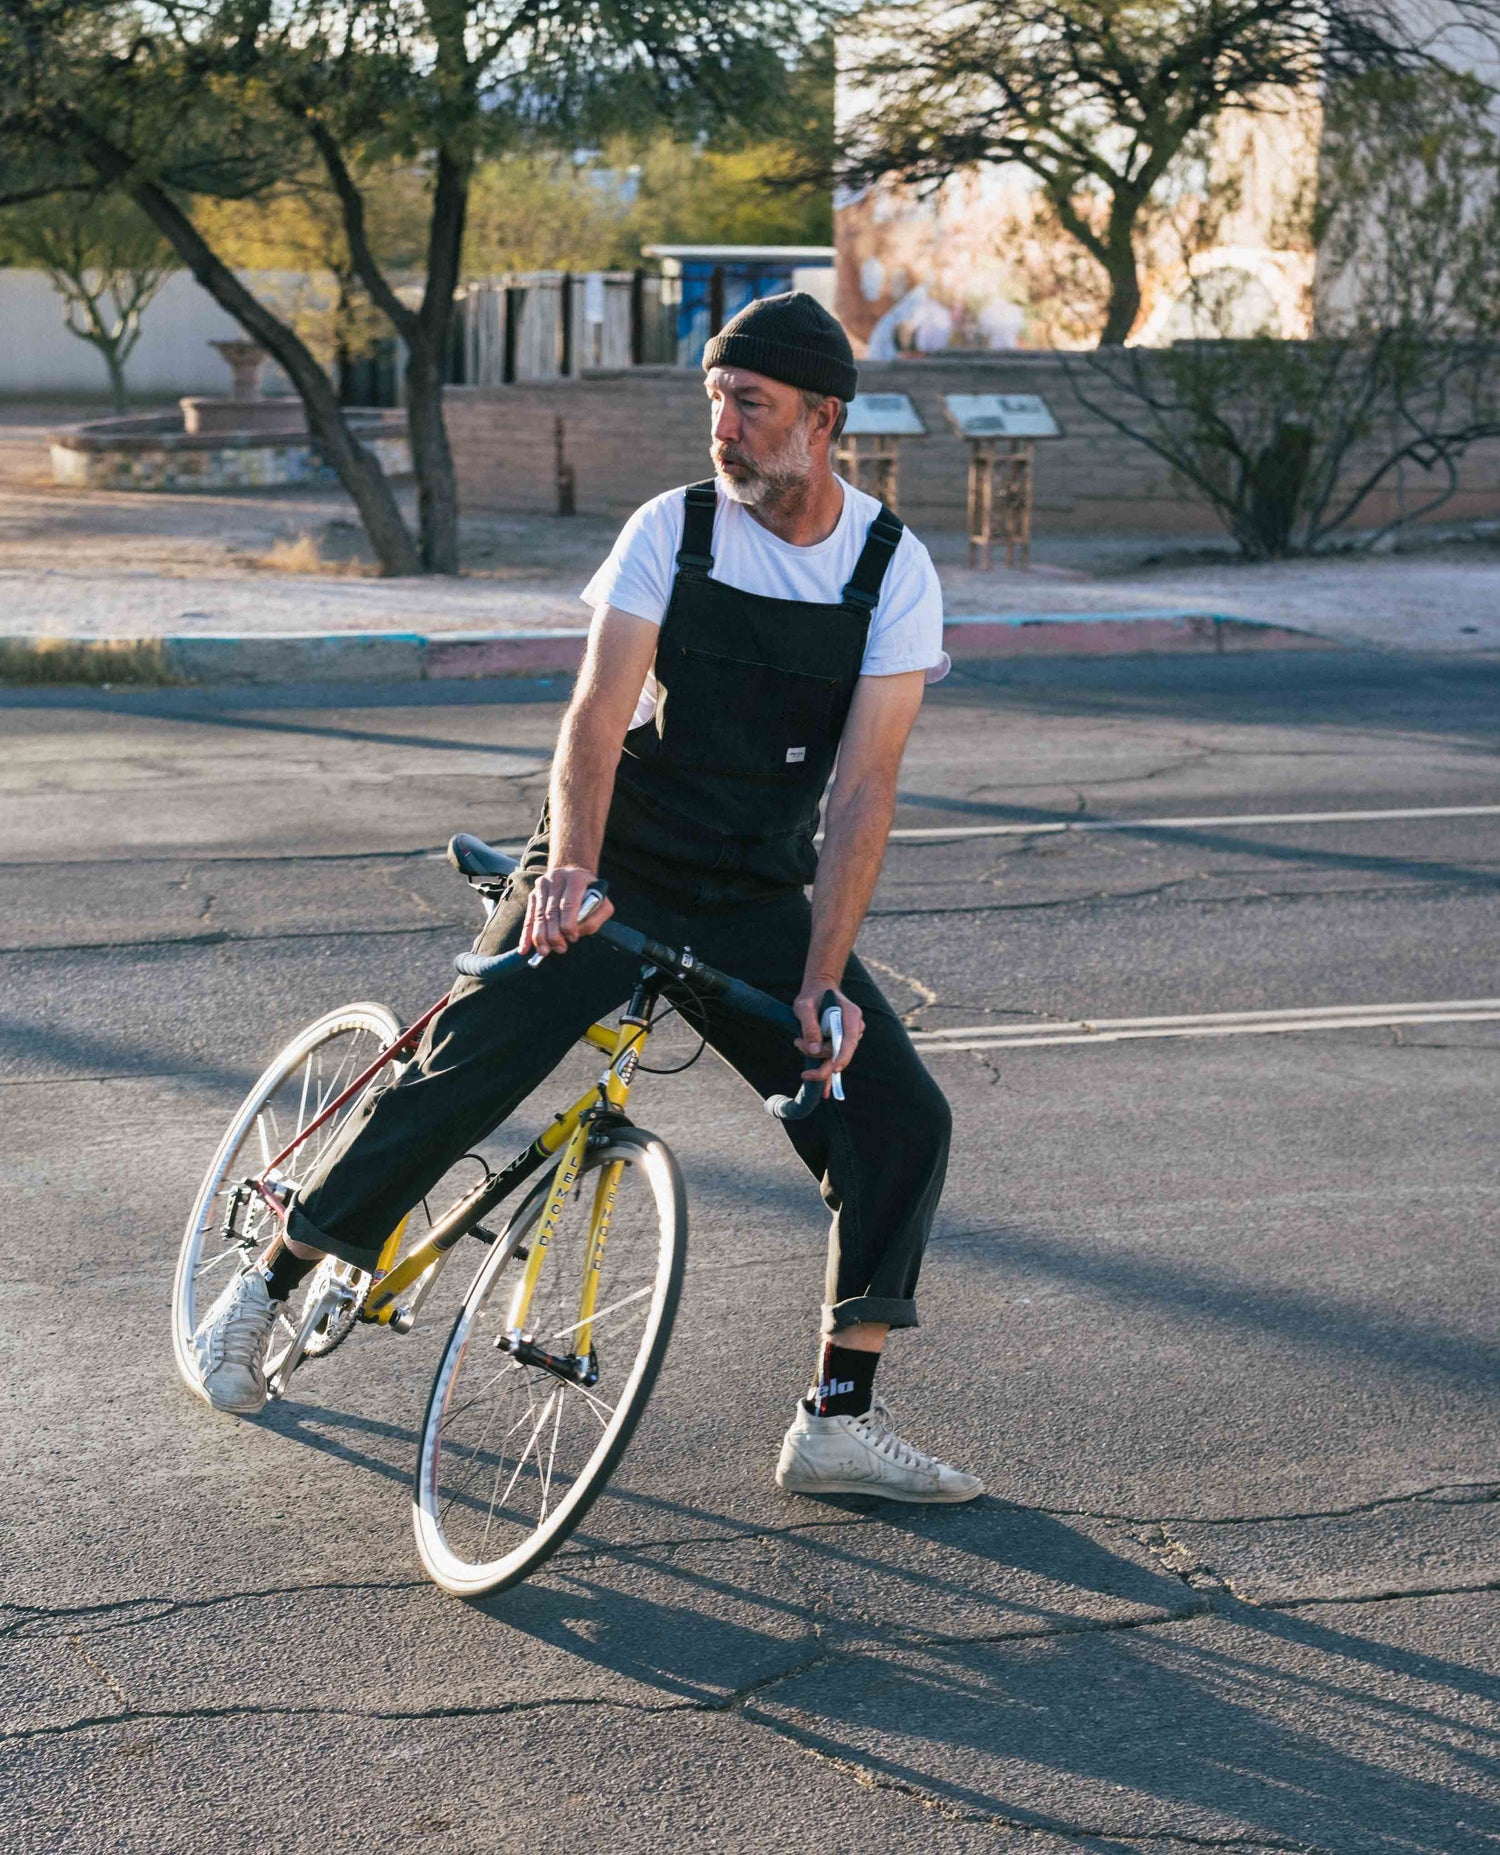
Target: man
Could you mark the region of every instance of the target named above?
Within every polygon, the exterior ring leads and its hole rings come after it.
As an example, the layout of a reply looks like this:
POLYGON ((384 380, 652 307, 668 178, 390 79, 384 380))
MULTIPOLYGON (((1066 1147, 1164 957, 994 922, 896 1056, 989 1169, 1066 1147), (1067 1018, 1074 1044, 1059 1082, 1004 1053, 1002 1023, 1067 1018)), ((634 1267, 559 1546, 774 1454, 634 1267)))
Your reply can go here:
POLYGON ((704 351, 716 481, 666 493, 637 511, 582 597, 595 609, 586 657, 560 732, 547 806, 517 876, 478 944, 554 956, 486 988, 460 982, 401 1079, 365 1101, 294 1197, 285 1240, 225 1290, 196 1337, 205 1394, 217 1408, 252 1415, 266 1401, 263 1362, 275 1309, 327 1252, 370 1269, 385 1236, 463 1151, 490 1132, 550 1072, 587 1025, 625 1001, 635 970, 593 933, 611 914, 793 1003, 800 1039, 705 1007, 707 1040, 762 1094, 795 1091, 794 1073, 823 1082, 825 1103, 787 1131, 834 1213, 816 1378, 785 1436, 776 1479, 791 1492, 870 1492, 905 1501, 968 1501, 981 1483, 896 1436, 872 1386, 888 1330, 917 1324, 913 1291, 947 1163, 949 1108, 852 948, 883 862, 902 754, 927 681, 945 674, 939 588, 927 553, 888 511, 832 474, 830 454, 858 377, 845 332, 808 294, 792 293, 749 304, 704 351), (858 1059, 845 1101, 828 1102, 835 1062, 823 1049, 818 1003, 833 989, 844 1016, 840 1071, 858 1059), (610 897, 580 923, 580 902, 600 873, 610 897), (812 840, 834 759, 821 860, 812 840))

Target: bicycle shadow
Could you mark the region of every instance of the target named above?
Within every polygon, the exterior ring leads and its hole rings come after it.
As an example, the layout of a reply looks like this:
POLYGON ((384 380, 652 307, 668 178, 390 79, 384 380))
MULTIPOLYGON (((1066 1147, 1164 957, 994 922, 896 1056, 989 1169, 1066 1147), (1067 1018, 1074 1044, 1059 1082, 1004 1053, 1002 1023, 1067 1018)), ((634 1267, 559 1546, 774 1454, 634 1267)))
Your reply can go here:
MULTIPOLYGON (((568 1657, 608 1692, 621 1682, 653 1710, 737 1711, 804 1749, 959 1811, 1069 1837, 1076 1847, 1123 1854, 1146 1833, 1323 1847, 1338 1855, 1480 1855, 1500 1831, 1492 1800, 1500 1773, 1500 1678, 1454 1657, 1411 1646, 1367 1610, 1352 1627, 1200 1593, 1154 1565, 1130 1535, 987 1498, 962 1509, 894 1509, 870 1499, 788 1503, 777 1519, 614 1486, 572 1541, 522 1587, 462 1606, 510 1686, 554 1686, 553 1657, 568 1657), (620 1544, 610 1538, 612 1520, 651 1537, 620 1544)), ((289 1438, 405 1486, 417 1438, 411 1427, 315 1406, 282 1407, 274 1423, 289 1438)))
POLYGON ((1038 1635, 1089 1627, 1102 1614, 1125 1620, 1187 1613, 1202 1607, 1178 1580, 1047 1515, 985 1499, 966 1509, 892 1514, 871 1502, 834 1511, 797 1502, 781 1525, 735 1520, 683 1502, 638 1494, 608 1496, 658 1513, 686 1538, 617 1546, 575 1540, 526 1585, 497 1597, 473 1600, 475 1609, 499 1622, 672 1697, 719 1705, 802 1662, 873 1641, 894 1649, 950 1632, 975 1637, 1038 1635), (581 1614, 605 1627, 580 1634, 581 1614))
MULTIPOLYGON (((1123 1851, 1143 1834, 1323 1847, 1340 1855, 1476 1855, 1495 1846, 1500 1677, 1453 1658, 1216 1594, 1211 1600, 1066 1521, 985 1501, 962 1513, 886 1513, 698 1548, 642 1548, 556 1560, 532 1586, 473 1606, 499 1623, 659 1692, 667 1702, 736 1711, 819 1755, 955 1809, 1072 1837, 1082 1848, 1123 1851), (958 1598, 964 1614, 953 1635, 942 1633, 945 1606, 958 1598), (590 1613, 607 1627, 580 1628, 590 1613)), ((676 1520, 693 1516, 685 1503, 661 1502, 676 1520)))

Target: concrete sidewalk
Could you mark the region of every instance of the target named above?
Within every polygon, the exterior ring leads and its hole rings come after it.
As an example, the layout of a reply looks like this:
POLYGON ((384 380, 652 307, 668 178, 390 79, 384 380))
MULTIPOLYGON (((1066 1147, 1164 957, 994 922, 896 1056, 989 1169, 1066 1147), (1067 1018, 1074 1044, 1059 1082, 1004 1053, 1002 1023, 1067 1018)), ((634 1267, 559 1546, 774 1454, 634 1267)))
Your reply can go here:
MULTIPOLYGON (((141 499, 109 498, 85 511, 77 501, 18 491, 0 505, 0 678, 243 681, 405 679, 572 671, 580 657, 588 615, 577 593, 613 540, 616 524, 595 518, 496 518, 465 550, 474 566, 456 579, 378 580, 358 571, 277 572, 277 553, 257 551, 268 537, 334 511, 316 506, 160 509, 167 530, 146 533, 141 499)), ((970 570, 960 534, 926 536, 944 584, 950 653, 959 658, 1337 646, 1452 652, 1500 650, 1500 546, 1472 540, 1408 553, 1251 565, 1215 551, 1211 537, 1043 537, 1031 569, 970 570), (1154 539, 1158 561, 1144 563, 1154 539)))

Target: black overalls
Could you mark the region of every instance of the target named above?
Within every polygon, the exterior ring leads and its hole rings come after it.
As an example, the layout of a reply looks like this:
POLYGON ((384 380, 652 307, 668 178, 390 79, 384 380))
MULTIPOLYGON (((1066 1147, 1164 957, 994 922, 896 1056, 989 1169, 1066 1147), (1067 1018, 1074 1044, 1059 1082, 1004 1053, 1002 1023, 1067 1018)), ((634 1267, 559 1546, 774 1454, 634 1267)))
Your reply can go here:
MULTIPOLYGON (((740 591, 711 578, 716 493, 712 482, 687 489, 684 536, 654 665, 659 697, 653 719, 627 733, 599 862, 620 919, 790 1002, 800 990, 812 919, 804 886, 813 879, 819 806, 860 673, 868 624, 902 525, 884 510, 876 519, 839 605, 787 600, 740 591)), ((587 937, 564 954, 482 986, 462 980, 423 1038, 416 1063, 358 1113, 300 1189, 290 1234, 367 1267, 400 1217, 432 1188, 457 1157, 496 1127, 554 1069, 588 1025, 624 1003, 636 974, 632 961, 587 937)), ((865 1034, 846 1076, 847 1097, 786 1128, 833 1214, 822 1325, 826 1333, 864 1320, 915 1326, 914 1286, 947 1164, 949 1107, 858 958, 849 960, 842 987, 865 1013, 865 1034)), ((705 1006, 700 1013, 710 1044, 762 1095, 794 1091, 805 1060, 784 1032, 705 1006)), ((546 864, 546 813, 515 880, 476 944, 484 951, 504 951, 518 940, 531 880, 546 864)), ((746 1221, 747 1247, 759 1224, 746 1221)))
POLYGON ((655 660, 658 700, 653 718, 626 736, 606 833, 606 847, 681 868, 694 894, 705 900, 804 887, 816 872, 815 836, 820 804, 860 673, 869 622, 903 525, 883 508, 873 522, 840 604, 801 602, 741 591, 711 578, 716 492, 712 481, 687 489, 683 541, 655 660))

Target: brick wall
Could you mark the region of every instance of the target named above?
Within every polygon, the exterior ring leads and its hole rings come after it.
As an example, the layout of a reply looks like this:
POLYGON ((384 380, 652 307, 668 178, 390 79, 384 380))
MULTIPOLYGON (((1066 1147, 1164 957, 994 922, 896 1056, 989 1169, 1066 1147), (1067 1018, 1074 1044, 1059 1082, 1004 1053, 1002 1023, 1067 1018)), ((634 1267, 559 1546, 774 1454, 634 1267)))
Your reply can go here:
MULTIPOLYGON (((575 469, 579 512, 622 516, 660 490, 709 475, 707 407, 698 371, 665 367, 495 388, 448 389, 448 425, 466 510, 555 510, 554 424, 562 417, 568 459, 575 469)), ((1040 393, 1063 425, 1065 437, 1036 446, 1036 526, 1039 531, 1218 530, 1212 510, 1172 482, 1165 464, 1077 402, 1058 359, 1049 355, 952 357, 860 367, 862 391, 904 391, 914 400, 929 435, 902 445, 901 512, 917 529, 964 529, 967 449, 952 432, 941 405, 945 393, 1040 393)), ((1474 448, 1465 462, 1462 491, 1442 510, 1442 519, 1500 517, 1500 444, 1474 448)), ((1393 505, 1388 495, 1370 501, 1365 515, 1383 521, 1393 505)))

